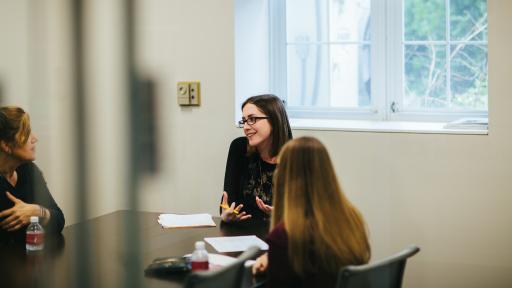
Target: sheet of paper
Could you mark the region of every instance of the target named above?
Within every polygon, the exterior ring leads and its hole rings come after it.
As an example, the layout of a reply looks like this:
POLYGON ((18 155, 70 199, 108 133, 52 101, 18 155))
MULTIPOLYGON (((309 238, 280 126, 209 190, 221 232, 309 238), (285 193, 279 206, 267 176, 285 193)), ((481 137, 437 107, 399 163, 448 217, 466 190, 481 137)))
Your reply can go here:
POLYGON ((157 221, 164 228, 174 228, 197 227, 215 227, 216 225, 212 218, 211 214, 187 214, 183 215, 177 214, 160 214, 157 221))
POLYGON ((221 253, 228 252, 238 252, 247 250, 250 246, 258 246, 262 250, 268 250, 268 244, 254 235, 249 236, 244 236, 222 237, 211 237, 203 239, 208 243, 213 246, 215 250, 221 253))

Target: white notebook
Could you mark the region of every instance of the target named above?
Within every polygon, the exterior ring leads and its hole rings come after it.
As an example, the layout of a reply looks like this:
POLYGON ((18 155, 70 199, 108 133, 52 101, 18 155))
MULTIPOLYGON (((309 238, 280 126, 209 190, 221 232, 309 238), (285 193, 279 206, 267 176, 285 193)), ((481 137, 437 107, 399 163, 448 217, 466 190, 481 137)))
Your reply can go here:
POLYGON ((268 250, 269 246, 262 240, 254 235, 249 236, 243 236, 221 237, 211 237, 203 239, 212 246, 213 246, 215 250, 221 253, 230 252, 235 252, 246 251, 249 247, 254 246, 258 246, 262 250, 268 250))
POLYGON ((178 228, 199 227, 215 227, 216 225, 212 218, 210 214, 203 213, 205 214, 160 214, 157 221, 164 228, 178 228))

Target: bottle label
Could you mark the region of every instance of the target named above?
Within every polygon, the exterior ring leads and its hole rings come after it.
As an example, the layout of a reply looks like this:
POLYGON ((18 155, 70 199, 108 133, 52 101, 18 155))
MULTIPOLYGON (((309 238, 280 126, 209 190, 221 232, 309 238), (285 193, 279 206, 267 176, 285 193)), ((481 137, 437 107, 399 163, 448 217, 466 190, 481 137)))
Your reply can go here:
POLYGON ((208 270, 209 268, 209 262, 207 261, 192 261, 192 271, 204 270, 208 270))
POLYGON ((40 245, 44 243, 44 233, 42 232, 37 232, 35 233, 27 233, 26 236, 26 243, 32 245, 40 245))

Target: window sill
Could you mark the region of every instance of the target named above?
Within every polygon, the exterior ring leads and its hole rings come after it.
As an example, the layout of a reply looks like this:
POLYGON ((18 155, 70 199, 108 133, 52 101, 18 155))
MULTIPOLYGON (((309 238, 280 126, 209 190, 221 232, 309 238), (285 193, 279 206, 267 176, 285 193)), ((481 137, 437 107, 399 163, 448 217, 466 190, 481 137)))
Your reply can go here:
POLYGON ((378 121, 356 120, 319 119, 290 119, 292 128, 299 130, 329 130, 344 131, 367 132, 398 133, 409 133, 432 134, 455 134, 478 135, 488 135, 488 129, 447 129, 443 127, 447 124, 445 123, 433 122, 416 122, 394 121, 378 121))

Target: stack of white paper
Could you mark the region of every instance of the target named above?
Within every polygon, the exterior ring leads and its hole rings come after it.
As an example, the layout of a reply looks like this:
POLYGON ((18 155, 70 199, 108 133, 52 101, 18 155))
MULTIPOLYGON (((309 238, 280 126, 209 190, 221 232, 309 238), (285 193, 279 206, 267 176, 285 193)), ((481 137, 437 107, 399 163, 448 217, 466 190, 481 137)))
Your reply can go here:
POLYGON ((211 214, 188 214, 184 215, 176 214, 160 214, 157 221, 164 228, 175 228, 198 227, 215 227, 216 225, 212 218, 211 214))
POLYGON ((258 246, 262 250, 268 250, 269 245, 257 237, 253 235, 250 236, 244 236, 222 237, 215 237, 205 238, 205 241, 214 247, 217 251, 221 253, 228 252, 233 252, 246 251, 249 247, 254 246, 258 246))
POLYGON ((456 129, 477 130, 484 130, 488 129, 488 118, 462 118, 448 123, 443 127, 446 129, 456 129))

